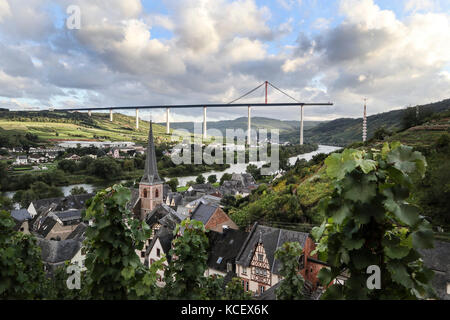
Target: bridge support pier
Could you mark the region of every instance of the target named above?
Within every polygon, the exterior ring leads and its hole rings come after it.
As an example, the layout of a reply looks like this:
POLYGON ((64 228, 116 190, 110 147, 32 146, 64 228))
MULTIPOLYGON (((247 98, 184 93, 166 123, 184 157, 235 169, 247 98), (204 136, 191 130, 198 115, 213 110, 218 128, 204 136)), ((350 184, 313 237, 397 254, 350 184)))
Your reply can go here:
POLYGON ((91 110, 88 110, 88 116, 91 117, 92 115, 91 110))
POLYGON ((114 110, 110 109, 110 119, 111 123, 113 120, 113 111, 114 110))
POLYGON ((251 143, 251 106, 248 106, 248 121, 247 138, 247 143, 250 147, 251 143))
POLYGON ((207 126, 206 113, 207 107, 203 107, 203 139, 206 139, 207 135, 207 126))
POLYGON ((136 130, 139 130, 139 109, 136 109, 136 130))
POLYGON ((304 113, 304 109, 303 111, 304 106, 302 104, 301 108, 300 117, 300 145, 302 145, 304 144, 303 137, 304 125, 303 121, 304 113))
POLYGON ((170 134, 170 108, 166 108, 166 134, 170 134))

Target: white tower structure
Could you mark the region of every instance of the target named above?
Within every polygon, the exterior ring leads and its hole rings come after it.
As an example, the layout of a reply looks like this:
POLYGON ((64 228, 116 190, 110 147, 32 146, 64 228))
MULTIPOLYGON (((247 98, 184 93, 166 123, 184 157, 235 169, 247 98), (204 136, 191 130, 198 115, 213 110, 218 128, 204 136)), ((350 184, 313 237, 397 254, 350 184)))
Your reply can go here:
POLYGON ((367 138, 367 123, 366 106, 366 100, 368 99, 364 99, 365 103, 364 104, 364 110, 363 121, 363 125, 362 134, 363 142, 365 142, 367 138))

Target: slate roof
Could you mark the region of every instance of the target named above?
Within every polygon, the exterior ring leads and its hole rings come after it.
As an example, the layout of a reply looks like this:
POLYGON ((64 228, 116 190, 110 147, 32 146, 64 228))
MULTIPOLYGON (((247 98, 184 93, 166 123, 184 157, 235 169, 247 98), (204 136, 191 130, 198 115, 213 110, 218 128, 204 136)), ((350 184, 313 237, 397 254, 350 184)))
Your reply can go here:
POLYGON ((150 127, 148 140, 147 151, 147 157, 146 155, 144 174, 140 182, 152 185, 155 184, 163 184, 164 182, 160 177, 158 173, 156 157, 152 127, 152 121, 150 121, 150 127))
POLYGON ((211 268, 223 272, 227 272, 227 262, 231 263, 234 265, 236 257, 248 235, 246 232, 238 230, 230 229, 226 229, 221 233, 213 231, 210 231, 207 233, 209 241, 208 258, 207 266, 211 268))
POLYGON ((82 210, 78 209, 79 210, 66 210, 68 211, 55 212, 55 215, 63 222, 65 222, 75 220, 80 220, 82 216, 82 210))
POLYGON ((434 276, 432 280, 432 285, 434 288, 438 297, 444 300, 450 300, 450 296, 447 292, 447 283, 450 283, 450 243, 442 241, 434 241, 434 248, 430 249, 419 249, 419 251, 422 256, 425 265, 429 268, 434 271, 434 276))
POLYGON ((271 269, 271 273, 278 274, 280 266, 280 262, 275 257, 275 251, 286 242, 299 242, 303 249, 305 245, 306 240, 310 234, 301 232, 282 229, 259 225, 255 222, 239 254, 238 255, 236 263, 247 267, 250 265, 254 252, 259 241, 262 241, 267 257, 271 269))
POLYGON ((450 243, 442 241, 434 241, 434 248, 430 249, 421 249, 419 250, 427 267, 433 270, 445 272, 450 269, 450 243))
POLYGON ((157 222, 163 225, 165 224, 168 225, 179 223, 187 217, 187 216, 180 213, 176 211, 169 206, 163 203, 159 205, 149 213, 147 214, 146 219, 146 223, 150 226, 157 222))
POLYGON ((38 244, 41 248, 42 252, 42 259, 45 263, 56 264, 61 263, 67 260, 71 260, 80 249, 81 247, 81 242, 73 239, 59 241, 37 238, 38 244))
POLYGON ((167 199, 169 200, 170 205, 172 205, 172 201, 174 202, 174 206, 178 206, 182 201, 183 200, 183 196, 179 193, 175 192, 172 192, 167 195, 167 199))
MULTIPOLYGON (((323 291, 320 287, 314 291, 309 288, 307 283, 305 281, 302 291, 305 300, 319 300, 320 296, 322 295, 323 291)), ((280 286, 283 280, 281 280, 276 284, 268 289, 262 294, 256 297, 257 300, 277 300, 276 297, 276 291, 280 286)))
POLYGON ((85 233, 87 229, 88 226, 85 223, 81 222, 69 235, 66 239, 75 239, 81 241, 83 241, 85 237, 85 233))
POLYGON ((127 209, 131 211, 132 210, 134 209, 138 201, 140 200, 139 195, 139 189, 135 188, 130 188, 131 193, 131 197, 129 202, 126 205, 127 209))
POLYGON ((17 221, 23 222, 23 221, 32 219, 31 215, 30 214, 27 209, 22 209, 18 210, 12 210, 11 213, 12 218, 13 218, 17 221))
POLYGON ((171 258, 169 254, 171 247, 172 240, 174 239, 173 230, 165 226, 162 226, 158 231, 155 236, 152 240, 146 251, 146 263, 148 266, 148 256, 150 252, 154 246, 158 238, 160 242, 164 253, 165 254, 166 254, 167 259, 169 262, 171 258))
POLYGON ((86 206, 86 201, 95 196, 95 193, 89 193, 91 194, 71 195, 66 197, 54 198, 42 199, 33 201, 33 205, 38 213, 41 213, 49 208, 52 204, 56 205, 53 211, 63 211, 71 209, 84 209, 86 206))
POLYGON ((45 238, 50 232, 53 228, 57 222, 52 216, 47 216, 37 231, 38 234, 45 238))
POLYGON ((203 203, 199 203, 199 204, 193 212, 191 218, 193 220, 201 221, 202 223, 206 225, 206 224, 217 209, 219 207, 208 204, 203 203))

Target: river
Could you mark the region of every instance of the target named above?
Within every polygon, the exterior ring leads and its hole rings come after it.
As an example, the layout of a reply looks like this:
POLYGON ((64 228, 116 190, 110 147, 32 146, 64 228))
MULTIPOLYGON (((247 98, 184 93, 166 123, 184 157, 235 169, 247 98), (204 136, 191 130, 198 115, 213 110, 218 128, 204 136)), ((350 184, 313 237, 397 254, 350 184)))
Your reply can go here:
MULTIPOLYGON (((303 154, 289 158, 289 163, 293 166, 298 159, 304 159, 308 161, 311 160, 314 155, 321 153, 327 154, 335 151, 341 148, 339 147, 329 146, 323 145, 319 145, 318 149, 312 152, 303 154)), ((223 171, 212 171, 201 174, 206 178, 211 175, 216 175, 218 182, 224 173, 245 173, 247 167, 249 163, 246 163, 242 164, 231 164, 229 168, 223 171)), ((74 184, 76 185, 63 186, 61 189, 66 197, 69 195, 72 188, 77 187, 82 187, 89 192, 94 192, 98 189, 103 187, 90 184, 74 184)), ((182 177, 178 177, 179 186, 185 186, 187 182, 191 181, 195 181, 197 176, 186 176, 182 177)), ((250 162, 251 164, 255 164, 258 167, 260 167, 266 162, 262 161, 256 162, 250 162)), ((12 198, 16 192, 4 192, 5 196, 12 198)))

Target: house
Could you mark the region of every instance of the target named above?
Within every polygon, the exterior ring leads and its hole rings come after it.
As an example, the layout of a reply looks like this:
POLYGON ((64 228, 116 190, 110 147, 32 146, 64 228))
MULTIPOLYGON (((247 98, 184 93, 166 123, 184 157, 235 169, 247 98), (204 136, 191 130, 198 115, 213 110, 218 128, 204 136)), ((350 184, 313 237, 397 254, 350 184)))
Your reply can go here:
POLYGON ((64 266, 66 261, 70 261, 70 264, 75 264, 79 266, 83 269, 84 268, 85 256, 84 250, 82 250, 82 242, 75 239, 71 239, 59 241, 37 238, 37 242, 41 249, 42 253, 42 261, 43 261, 45 270, 51 275, 58 267, 64 266))
POLYGON ((175 207, 176 207, 182 203, 183 197, 180 193, 176 192, 171 192, 167 194, 167 196, 165 202, 168 206, 175 207))
POLYGON ((222 232, 224 228, 229 227, 229 228, 238 230, 239 228, 219 206, 209 204, 205 203, 199 203, 199 204, 192 213, 191 218, 193 220, 201 221, 204 224, 206 229, 215 231, 222 232))
POLYGON ((286 242, 298 242, 303 249, 303 253, 300 258, 300 272, 309 286, 313 290, 317 288, 319 283, 317 277, 318 272, 325 265, 322 263, 317 263, 317 257, 310 257, 310 253, 315 249, 315 244, 308 233, 294 231, 264 226, 255 223, 252 228, 236 259, 237 276, 241 279, 245 290, 250 291, 257 295, 263 294, 268 289, 274 286, 281 280, 280 271, 280 262, 275 257, 275 252, 279 248, 286 242), (314 258, 314 260, 309 259, 314 258))
POLYGON ((202 197, 192 201, 184 205, 184 207, 191 209, 193 209, 197 207, 199 203, 206 203, 218 206, 220 206, 221 198, 213 195, 204 195, 202 197))
POLYGON ((14 165, 24 165, 28 164, 28 160, 27 156, 25 156, 21 155, 23 156, 18 156, 13 164, 14 165))
POLYGON ((121 158, 120 154, 120 150, 116 148, 111 150, 108 153, 108 155, 113 157, 113 158, 117 159, 121 158))
POLYGON ((209 242, 208 257, 207 264, 208 268, 205 272, 205 276, 218 275, 225 277, 229 273, 235 273, 236 269, 235 265, 236 257, 248 235, 246 232, 229 228, 225 228, 222 233, 213 231, 208 232, 207 234, 209 242))
POLYGON ((72 232, 76 230, 81 220, 81 211, 77 210, 71 210, 64 212, 51 212, 43 216, 38 225, 39 226, 36 230, 37 234, 45 239, 54 240, 65 240, 72 232))
POLYGON ((81 157, 75 154, 74 154, 70 156, 65 158, 65 160, 79 161, 81 158, 81 157))
POLYGON ((212 193, 216 191, 216 188, 214 187, 209 183, 204 183, 206 184, 195 184, 190 186, 187 191, 187 195, 192 196, 199 197, 212 193))
POLYGON ((152 231, 152 233, 149 239, 147 239, 142 250, 136 250, 136 252, 140 258, 142 263, 145 263, 148 255, 151 244, 160 229, 163 228, 169 229, 173 231, 175 229, 176 225, 188 217, 177 212, 165 204, 161 204, 148 214, 145 221, 152 231))
POLYGON ((33 154, 28 157, 28 162, 31 163, 42 163, 47 162, 47 158, 45 156, 41 156, 37 154, 33 154))
MULTIPOLYGON (((146 256, 144 264, 149 267, 154 263, 159 260, 163 257, 166 257, 167 260, 163 262, 163 266, 167 267, 171 259, 171 255, 169 253, 172 246, 172 242, 174 238, 173 229, 166 226, 164 226, 159 229, 157 233, 149 245, 146 252, 146 256)), ((164 270, 158 270, 157 273, 158 274, 157 283, 158 286, 163 286, 164 284, 163 280, 164 274, 164 270)))
POLYGON ((16 224, 15 225, 14 229, 15 231, 19 231, 25 234, 30 234, 29 226, 29 222, 32 218, 32 216, 28 210, 26 209, 22 209, 18 210, 12 210, 11 212, 11 216, 14 220, 16 224))
POLYGON ((430 249, 420 249, 419 251, 424 261, 425 266, 432 270, 434 272, 434 276, 432 280, 432 285, 435 290, 437 295, 439 299, 446 300, 450 300, 450 243, 448 242, 434 240, 434 248, 430 249))

